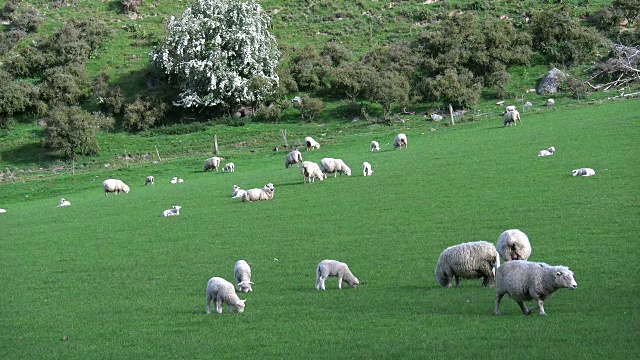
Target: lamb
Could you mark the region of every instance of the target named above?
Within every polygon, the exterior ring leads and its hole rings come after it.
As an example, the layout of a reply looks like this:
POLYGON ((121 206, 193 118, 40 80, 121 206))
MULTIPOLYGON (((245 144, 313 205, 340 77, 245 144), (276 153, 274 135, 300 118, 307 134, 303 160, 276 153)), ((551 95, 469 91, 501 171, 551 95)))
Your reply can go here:
POLYGON ((320 167, 322 171, 325 175, 329 173, 334 173, 334 178, 337 177, 337 173, 344 174, 347 176, 351 176, 351 169, 345 164, 343 160, 339 159, 329 158, 323 158, 320 163, 320 167))
POLYGON ((234 172, 235 170, 235 164, 232 162, 225 164, 223 168, 223 172, 234 172))
POLYGON ((212 169, 215 169, 216 173, 218 171, 221 160, 221 158, 215 156, 209 158, 205 160, 203 171, 207 172, 212 169))
POLYGON ((338 289, 341 289, 343 280, 352 288, 356 288, 360 283, 358 279, 353 274, 345 263, 334 260, 323 260, 318 265, 316 271, 316 276, 315 289, 320 290, 325 290, 325 280, 329 277, 338 277, 338 289))
POLYGON ((452 246, 444 250, 440 255, 436 265, 435 274, 437 282, 443 287, 451 288, 452 284, 452 279, 455 277, 456 287, 459 287, 459 278, 472 279, 483 278, 482 286, 488 286, 493 287, 494 283, 494 269, 499 266, 499 255, 492 243, 484 241, 478 241, 476 242, 470 242, 452 246))
POLYGON ((496 248, 501 258, 506 262, 513 260, 526 260, 530 257, 532 249, 527 235, 518 229, 511 229, 503 232, 499 237, 496 248))
POLYGON ((177 205, 175 206, 174 206, 170 209, 163 211, 161 216, 163 217, 174 216, 178 216, 180 215, 179 211, 181 208, 182 207, 177 205))
POLYGON ((508 293, 510 297, 518 303, 524 315, 528 315, 536 311, 535 307, 528 309, 523 301, 537 300, 540 315, 546 315, 543 304, 545 299, 558 289, 563 288, 568 288, 574 291, 577 287, 577 282, 575 281, 573 272, 567 267, 563 266, 551 266, 545 263, 531 262, 523 260, 514 260, 506 263, 496 270, 496 276, 497 285, 496 290, 496 297, 494 311, 494 315, 500 315, 499 308, 500 303, 504 295, 508 293))
POLYGON ((5 213, 8 211, 5 209, 0 208, 0 213, 5 213))
POLYGON ((210 304, 212 299, 214 303, 214 312, 220 314, 222 313, 222 307, 225 302, 228 306, 228 312, 232 314, 234 308, 239 313, 243 312, 245 308, 245 300, 240 300, 235 292, 233 284, 220 277, 213 277, 207 282, 206 293, 206 313, 210 315, 210 304))
POLYGON ((173 177, 170 182, 170 184, 172 184, 183 183, 184 181, 184 180, 177 177, 173 177))
POLYGON ((233 185, 233 189, 234 191, 232 197, 233 198, 242 198, 246 192, 246 191, 241 189, 239 186, 235 185, 233 185))
POLYGON ((125 183, 120 180, 116 179, 108 179, 103 182, 103 188, 105 192, 105 196, 109 194, 108 193, 112 192, 116 194, 116 195, 120 193, 120 192, 124 192, 125 194, 129 194, 130 188, 125 183))
POLYGON ((265 200, 269 200, 273 199, 275 189, 274 184, 270 183, 265 185, 262 189, 256 188, 247 190, 243 196, 242 199, 243 202, 247 202, 265 200))
POLYGON ((320 144, 313 139, 312 137, 308 136, 309 137, 305 137, 304 142, 305 142, 307 151, 320 148, 320 144))
POLYGON ((376 141, 372 141, 370 145, 370 151, 373 152, 379 152, 380 150, 380 146, 378 142, 376 141))
POLYGON ((300 167, 299 163, 303 161, 301 153, 299 150, 294 150, 287 154, 285 158, 285 168, 287 168, 294 164, 298 164, 300 167))
POLYGON ((595 175, 595 171, 593 169, 589 168, 579 168, 581 169, 572 170, 572 176, 591 176, 595 175))
POLYGON ((539 151, 537 155, 538 157, 551 156, 555 152, 555 148, 553 146, 551 147, 547 148, 549 149, 539 151))
POLYGON ((317 163, 308 161, 304 161, 302 164, 301 172, 303 176, 303 183, 306 183, 308 177, 309 183, 314 182, 316 178, 322 181, 326 176, 321 170, 317 163))
POLYGON ((72 204, 67 200, 66 200, 63 198, 62 198, 59 203, 58 207, 69 206, 72 204))
POLYGON ((366 162, 364 162, 362 166, 363 175, 364 177, 371 176, 374 171, 372 170, 371 165, 370 163, 366 162))
POLYGON ((514 126, 517 126, 517 122, 520 121, 521 125, 523 125, 522 124, 519 112, 515 110, 515 106, 509 106, 505 112, 504 115, 504 126, 510 125, 513 123, 514 126))
POLYGON ((144 184, 145 186, 150 185, 154 185, 155 180, 154 176, 147 176, 144 184))
POLYGON ((253 282, 251 282, 251 269, 248 263, 244 260, 239 260, 235 263, 234 270, 234 276, 236 283, 236 287, 237 291, 246 292, 252 292, 252 286, 253 282))
POLYGON ((394 142, 394 148, 396 149, 400 148, 401 150, 403 146, 406 148, 408 148, 408 143, 407 136, 403 133, 401 133, 397 135, 394 142))

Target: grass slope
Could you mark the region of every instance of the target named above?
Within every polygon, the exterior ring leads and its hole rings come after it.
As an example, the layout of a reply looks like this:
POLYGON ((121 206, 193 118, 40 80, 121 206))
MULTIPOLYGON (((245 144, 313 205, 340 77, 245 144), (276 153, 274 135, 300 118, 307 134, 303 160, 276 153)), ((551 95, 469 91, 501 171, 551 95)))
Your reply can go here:
POLYGON ((201 173, 201 160, 170 161, 115 173, 132 187, 131 194, 104 197, 99 181, 82 174, 73 185, 53 187, 48 197, 23 201, 29 189, 16 184, 15 191, 2 205, 9 212, 0 216, 0 288, 0 359, 59 358, 255 358, 463 358, 483 356, 493 358, 632 358, 639 353, 637 250, 639 188, 637 167, 640 105, 636 100, 533 114, 516 128, 501 128, 499 121, 471 123, 430 132, 419 126, 403 128, 409 138, 408 150, 392 151, 393 131, 387 128, 364 134, 353 133, 302 156, 315 162, 326 156, 344 158, 355 174, 304 186, 298 168, 283 169, 283 153, 260 152, 238 156, 236 174, 201 173), (533 246, 532 260, 569 266, 576 273, 577 291, 560 290, 546 302, 547 317, 522 316, 515 301, 504 299, 501 318, 492 315, 495 290, 480 287, 480 281, 464 281, 459 289, 442 289, 434 280, 434 267, 441 250, 451 245, 474 240, 496 241, 501 231, 516 227, 528 234, 533 246), (248 301, 244 314, 204 315, 204 289, 212 275, 232 279, 234 261, 245 258, 253 267, 254 293, 239 295, 248 301), (315 265, 325 257, 345 261, 364 284, 357 289, 336 290, 335 278, 328 280, 326 293, 313 290, 315 265), (232 184, 256 188, 269 181, 276 185, 274 201, 246 204, 230 199, 232 184), (571 178, 570 171, 579 167, 593 167, 598 174, 591 178, 571 178), (160 218, 160 212, 176 204, 183 206, 180 217, 160 218), (358 167, 366 159, 376 171, 371 178, 361 177, 358 167), (557 153, 549 158, 536 158, 536 151, 555 145, 557 153), (381 140, 382 152, 373 154, 367 150, 371 139, 381 140), (156 174, 156 186, 143 187, 144 174, 156 174), (55 208, 61 196, 72 201, 71 208, 55 208), (168 185, 171 176, 185 177, 184 184, 168 185))

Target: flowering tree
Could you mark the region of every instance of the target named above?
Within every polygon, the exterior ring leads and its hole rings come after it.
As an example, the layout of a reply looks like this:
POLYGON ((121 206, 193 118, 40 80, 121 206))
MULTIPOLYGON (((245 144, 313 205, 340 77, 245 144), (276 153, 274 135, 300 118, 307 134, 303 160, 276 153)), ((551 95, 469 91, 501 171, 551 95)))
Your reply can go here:
POLYGON ((163 70, 180 90, 179 99, 174 105, 185 107, 214 106, 219 105, 229 107, 245 104, 258 104, 271 94, 278 84, 276 69, 280 55, 275 38, 268 31, 270 20, 268 16, 254 0, 194 0, 178 20, 172 16, 168 25, 167 37, 162 44, 152 51, 151 60, 163 70))

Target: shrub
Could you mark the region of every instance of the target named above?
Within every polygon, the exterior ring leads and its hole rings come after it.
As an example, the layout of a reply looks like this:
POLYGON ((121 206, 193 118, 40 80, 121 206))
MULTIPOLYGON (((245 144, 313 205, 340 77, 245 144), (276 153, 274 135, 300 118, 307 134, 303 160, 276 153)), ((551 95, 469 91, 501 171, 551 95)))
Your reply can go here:
POLYGON ((127 13, 136 13, 138 12, 138 8, 142 5, 142 0, 123 0, 121 1, 123 8, 123 10, 127 13))
POLYGON ((300 114, 302 119, 312 121, 322 112, 325 106, 324 102, 318 98, 312 98, 304 94, 301 99, 301 105, 299 105, 300 114))
POLYGON ((92 114, 76 106, 66 106, 58 106, 49 111, 47 115, 44 119, 48 125, 45 134, 44 145, 49 148, 55 151, 59 151, 64 157, 71 158, 75 158, 78 152, 83 155, 95 154, 99 153, 99 146, 96 137, 96 132, 100 129, 108 129, 113 127, 114 122, 112 118, 106 117, 99 113, 92 114))
POLYGON ((385 121, 390 119, 391 111, 391 107, 393 104, 402 105, 406 105, 409 99, 409 95, 410 87, 408 82, 404 76, 397 72, 393 71, 380 71, 382 72, 373 73, 368 83, 366 96, 370 101, 375 102, 381 105, 383 110, 383 117, 385 121))
POLYGON ((93 92, 95 100, 101 111, 105 113, 108 116, 122 112, 124 101, 124 96, 120 88, 118 87, 113 88, 108 85, 109 77, 104 73, 102 73, 94 79, 93 86, 93 92))
POLYGON ((272 104, 267 106, 263 105, 259 106, 253 116, 256 121, 273 123, 277 123, 281 117, 282 111, 281 107, 277 105, 272 104))
POLYGON ((143 131, 147 130, 162 120, 168 110, 168 105, 163 101, 161 97, 155 96, 140 96, 139 94, 134 102, 125 107, 123 122, 123 127, 130 130, 139 131, 143 131))
POLYGON ((76 105, 82 102, 88 95, 90 91, 90 81, 85 69, 82 65, 75 63, 68 64, 70 65, 56 67, 46 70, 43 77, 43 81, 40 86, 40 96, 42 100, 53 105, 76 105))
POLYGON ((326 88, 327 77, 329 70, 329 62, 327 58, 321 57, 315 49, 309 45, 291 58, 291 74, 300 89, 310 91, 317 91, 326 88))
POLYGON ((10 30, 17 30, 27 32, 25 33, 35 32, 42 21, 39 17, 39 12, 34 8, 31 7, 20 10, 17 14, 13 16, 13 19, 10 24, 10 30))

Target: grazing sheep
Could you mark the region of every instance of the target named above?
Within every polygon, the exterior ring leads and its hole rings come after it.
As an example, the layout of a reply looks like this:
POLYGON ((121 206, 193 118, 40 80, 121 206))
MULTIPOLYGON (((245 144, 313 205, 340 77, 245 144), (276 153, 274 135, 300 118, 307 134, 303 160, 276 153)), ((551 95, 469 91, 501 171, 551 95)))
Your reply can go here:
POLYGON ((523 260, 509 261, 497 269, 496 274, 496 297, 494 311, 494 315, 500 315, 499 308, 500 303, 504 295, 508 293, 510 297, 518 303, 524 315, 528 315, 535 312, 536 308, 527 309, 524 301, 534 300, 537 301, 540 315, 546 315, 543 304, 545 299, 558 289, 563 288, 568 288, 574 291, 577 287, 577 282, 575 281, 573 272, 564 266, 551 266, 545 263, 531 262, 523 260))
POLYGON ((176 216, 180 215, 179 211, 181 208, 182 207, 177 205, 175 206, 174 206, 170 209, 163 211, 161 216, 164 217, 172 216, 176 216))
POLYGON ((206 293, 206 313, 210 315, 210 304, 212 299, 214 303, 214 312, 221 314, 224 302, 228 305, 228 312, 232 314, 234 308, 239 313, 243 312, 245 308, 245 300, 240 300, 235 292, 233 284, 220 277, 213 277, 207 282, 206 293))
POLYGON ((511 229, 503 232, 499 237, 496 248, 501 258, 506 262, 513 260, 526 260, 530 257, 532 249, 527 235, 518 229, 511 229))
POLYGON ((241 189, 239 186, 235 185, 233 185, 233 193, 232 198, 242 198, 246 192, 246 191, 241 189))
POLYGON ((103 182, 103 188, 105 192, 105 197, 109 192, 113 192, 117 195, 121 192, 128 194, 130 190, 129 186, 128 186, 120 180, 116 179, 108 179, 103 182))
POLYGON ((539 151, 537 155, 538 157, 551 156, 555 152, 555 148, 553 146, 551 147, 547 148, 549 149, 539 151))
POLYGON ((235 170, 235 164, 232 162, 225 164, 223 168, 223 172, 234 172, 235 170))
POLYGON ((317 163, 308 161, 304 161, 302 164, 301 172, 303 176, 303 183, 306 183, 307 177, 310 183, 315 182, 316 178, 322 181, 326 176, 321 170, 317 163))
POLYGON ((67 200, 66 200, 63 198, 62 198, 59 203, 58 207, 69 206, 72 204, 67 200))
POLYGON ((407 136, 403 133, 401 133, 397 135, 394 142, 394 148, 396 149, 400 148, 401 150, 403 146, 406 148, 408 148, 408 143, 407 136))
POLYGON ((380 146, 378 142, 376 141, 372 141, 370 145, 370 151, 373 152, 379 152, 380 150, 380 146))
POLYGON ((344 174, 347 176, 351 176, 351 169, 345 164, 343 160, 339 159, 329 158, 323 158, 320 163, 320 167, 322 171, 325 175, 332 173, 334 174, 334 178, 337 177, 337 173, 344 174))
POLYGON ((246 292, 252 292, 252 286, 253 282, 251 282, 251 269, 248 263, 244 260, 240 260, 235 263, 234 269, 234 276, 236 283, 236 287, 237 291, 246 292))
POLYGON ((205 160, 204 165, 203 171, 207 172, 212 169, 215 169, 216 173, 218 171, 221 160, 221 158, 215 156, 209 158, 205 160))
POLYGON ((264 200, 269 200, 273 199, 275 189, 274 184, 270 183, 265 185, 262 189, 256 188, 247 190, 243 196, 242 199, 243 202, 259 201, 264 200))
POLYGON ((572 176, 591 176, 595 175, 595 171, 593 169, 589 168, 579 168, 581 169, 572 170, 572 176))
POLYGON ((364 177, 371 176, 374 171, 372 170, 371 165, 370 163, 366 162, 364 162, 362 166, 363 175, 364 177))
POLYGON ((305 142, 307 151, 320 148, 320 144, 313 139, 314 138, 307 136, 309 137, 305 137, 304 142, 305 142))
POLYGON ((0 213, 5 213, 8 211, 5 209, 0 208, 0 213))
POLYGON ((320 290, 325 290, 325 280, 329 277, 338 277, 338 289, 341 289, 343 279, 352 289, 356 287, 360 284, 359 281, 348 268, 347 264, 334 260, 323 260, 318 265, 316 271, 316 276, 315 289, 320 290))
POLYGON ((456 287, 459 287, 459 278, 471 279, 483 278, 482 286, 488 286, 493 287, 494 283, 494 269, 499 266, 499 255, 492 243, 484 241, 464 243, 449 247, 440 254, 435 271, 436 280, 441 286, 450 288, 452 285, 452 279, 455 277, 456 287))
POLYGON ((303 161, 301 152, 298 150, 294 150, 292 151, 286 155, 285 160, 285 168, 287 168, 294 164, 298 164, 298 168, 299 167, 301 162, 303 161))
POLYGON ((150 185, 154 185, 155 180, 154 176, 147 176, 144 184, 145 186, 150 185))
POLYGON ((504 114, 504 126, 509 126, 512 124, 517 127, 517 122, 520 121, 521 126, 522 124, 519 112, 515 110, 515 106, 508 106, 507 109, 504 114))

